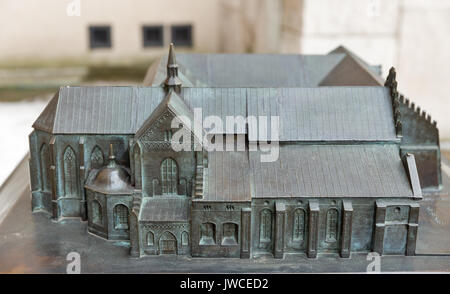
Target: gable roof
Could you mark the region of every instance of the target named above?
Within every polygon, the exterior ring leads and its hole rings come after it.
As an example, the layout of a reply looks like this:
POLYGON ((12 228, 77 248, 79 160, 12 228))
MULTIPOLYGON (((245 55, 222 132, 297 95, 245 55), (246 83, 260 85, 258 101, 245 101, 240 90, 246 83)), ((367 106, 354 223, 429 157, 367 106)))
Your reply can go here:
POLYGON ((329 72, 323 80, 319 84, 319 86, 380 86, 384 84, 383 80, 377 72, 375 72, 374 68, 368 64, 352 52, 343 46, 339 46, 328 54, 330 55, 339 54, 345 54, 345 57, 332 69, 329 72))
POLYGON ((345 54, 350 56, 357 60, 360 64, 377 75, 381 75, 380 69, 380 65, 371 65, 366 62, 356 54, 352 51, 346 47, 342 45, 340 45, 328 53, 329 54, 345 54))
POLYGON ((169 92, 153 111, 150 115, 145 121, 136 133, 136 137, 142 136, 149 126, 153 124, 156 120, 168 110, 172 113, 186 126, 189 126, 193 131, 194 123, 194 119, 193 114, 182 98, 180 98, 178 94, 171 89, 169 92))
POLYGON ((54 129, 54 123, 57 110, 57 108, 59 100, 59 90, 50 101, 36 120, 33 124, 32 126, 33 128, 42 130, 49 133, 52 133, 54 129))
POLYGON ((394 144, 380 145, 382 144, 370 145, 282 145, 279 149, 279 159, 275 162, 261 163, 260 152, 249 152, 250 160, 251 181, 254 186, 254 197, 260 198, 275 197, 368 197, 413 197, 412 190, 402 162, 399 155, 399 147, 394 144))
MULTIPOLYGON (((183 114, 192 121, 192 110, 196 107, 202 107, 203 119, 208 115, 217 115, 226 121, 226 116, 268 116, 268 127, 271 123, 270 116, 280 116, 280 141, 383 141, 396 140, 391 100, 388 89, 384 87, 320 87, 317 88, 183 88, 183 97, 176 95, 170 96, 169 103, 178 114, 183 114)), ((56 134, 136 134, 146 121, 158 115, 154 112, 166 96, 162 88, 158 87, 63 87, 38 118, 33 126, 37 129, 56 134)), ((256 130, 250 125, 247 130, 250 138, 254 136, 256 130)))
POLYGON ((56 134, 134 134, 155 109, 164 97, 164 90, 159 87, 148 88, 136 87, 87 86, 85 87, 61 87, 54 99, 50 102, 52 106, 45 109, 41 114, 33 125, 34 128, 56 134))
MULTIPOLYGON (((177 53, 177 62, 179 66, 179 76, 183 83, 183 87, 306 87, 316 87, 329 72, 344 58, 346 54, 314 55, 263 54, 190 54, 177 53)), ((166 77, 166 65, 167 55, 165 55, 150 68, 144 81, 144 86, 160 86, 166 77)))

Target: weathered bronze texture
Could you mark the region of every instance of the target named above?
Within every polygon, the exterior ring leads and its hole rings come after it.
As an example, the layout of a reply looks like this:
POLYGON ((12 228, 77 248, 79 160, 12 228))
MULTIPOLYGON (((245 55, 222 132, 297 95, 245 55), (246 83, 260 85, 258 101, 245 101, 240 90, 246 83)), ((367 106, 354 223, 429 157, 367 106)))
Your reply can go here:
POLYGON ((381 254, 414 255, 417 236, 419 205, 423 189, 440 188, 440 155, 436 125, 424 114, 419 113, 398 93, 395 69, 391 69, 383 87, 375 69, 349 52, 335 51, 323 57, 268 55, 232 55, 184 54, 176 61, 174 49, 171 44, 164 71, 160 61, 150 68, 143 87, 62 87, 36 121, 30 139, 30 168, 33 211, 44 211, 58 221, 66 217, 78 217, 88 221, 89 232, 111 240, 131 240, 130 255, 134 257, 163 254, 190 255, 194 257, 232 257, 249 258, 268 254, 283 259, 286 253, 303 253, 312 259, 323 253, 335 253, 346 259, 354 252, 374 251, 381 254), (265 138, 259 137, 261 129, 249 123, 244 128, 208 129, 201 125, 200 133, 196 131, 195 109, 201 109, 205 117, 213 115, 224 121, 227 116, 266 117, 270 125, 279 118, 279 129, 269 129, 270 143, 276 143, 278 158, 272 162, 263 162, 265 138), (224 146, 230 137, 244 142, 242 150, 209 150, 204 137, 214 143, 223 141, 224 146), (172 144, 181 129, 187 130, 191 149, 175 150, 172 144), (366 74, 366 83, 361 79, 347 87, 346 72, 355 67, 366 74), (302 64, 300 68, 289 70, 296 63, 302 64))

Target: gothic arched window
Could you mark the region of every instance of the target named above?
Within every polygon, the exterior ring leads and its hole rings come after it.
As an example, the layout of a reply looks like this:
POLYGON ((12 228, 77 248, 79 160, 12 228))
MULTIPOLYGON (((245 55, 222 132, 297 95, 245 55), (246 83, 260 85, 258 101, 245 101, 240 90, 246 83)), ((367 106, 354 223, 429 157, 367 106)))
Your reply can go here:
POLYGON ((103 153, 99 147, 97 146, 95 146, 91 154, 91 168, 93 168, 97 169, 102 167, 104 163, 104 158, 103 153))
POLYGON ((154 234, 152 232, 148 232, 147 235, 147 245, 149 246, 153 246, 154 244, 154 234))
POLYGON ((127 229, 129 228, 128 219, 128 209, 125 205, 121 204, 119 204, 114 207, 114 221, 115 229, 127 229))
POLYGON ((294 212, 293 231, 293 240, 296 241, 300 241, 304 240, 305 230, 305 213, 303 209, 296 209, 294 212))
POLYGON ((333 208, 332 208, 327 211, 326 225, 326 241, 329 242, 335 242, 337 241, 338 223, 338 213, 337 209, 333 208))
POLYGON ((260 242, 270 242, 271 238, 272 228, 272 214, 270 210, 269 209, 265 209, 261 211, 260 220, 260 242))
POLYGON ((177 192, 177 171, 178 173, 176 161, 170 158, 167 158, 162 162, 161 167, 161 179, 162 193, 165 194, 176 194, 177 192))
POLYGON ((200 231, 200 237, 201 235, 200 241, 200 245, 214 245, 216 242, 216 235, 215 224, 213 223, 208 223, 210 222, 201 224, 200 231))
POLYGON ((40 153, 40 158, 39 156, 40 162, 41 182, 41 190, 47 192, 49 192, 51 189, 50 185, 48 168, 49 166, 49 154, 47 145, 44 143, 41 148, 40 153))
POLYGON ((97 200, 93 200, 92 203, 92 222, 95 224, 102 225, 102 209, 100 204, 97 200))
POLYGON ((69 145, 65 151, 63 157, 64 182, 64 189, 66 197, 79 197, 78 193, 77 172, 76 156, 74 151, 69 145))

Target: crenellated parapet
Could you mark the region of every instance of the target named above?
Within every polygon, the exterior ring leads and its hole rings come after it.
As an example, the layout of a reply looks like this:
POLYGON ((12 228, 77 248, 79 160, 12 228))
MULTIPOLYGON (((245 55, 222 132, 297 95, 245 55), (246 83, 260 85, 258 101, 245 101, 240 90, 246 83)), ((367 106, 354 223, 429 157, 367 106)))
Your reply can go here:
POLYGON ((421 107, 416 105, 415 103, 410 101, 410 99, 406 98, 401 94, 400 95, 400 102, 406 106, 412 113, 416 113, 416 115, 420 117, 425 121, 427 122, 435 128, 437 129, 437 124, 436 120, 432 120, 432 119, 431 115, 426 113, 426 111, 421 109, 421 107))
POLYGON ((401 137, 401 155, 410 154, 414 154, 419 173, 420 183, 422 189, 435 189, 440 187, 441 183, 440 161, 439 140, 439 132, 437 128, 437 122, 424 110, 397 91, 396 70, 392 67, 390 70, 384 85, 390 89, 390 93, 392 100, 397 137, 401 137))
POLYGON ((385 86, 390 88, 390 95, 391 93, 393 107, 395 124, 396 124, 397 133, 398 135, 398 130, 401 134, 402 121, 401 120, 402 116, 401 112, 399 108, 401 104, 406 106, 412 113, 416 113, 417 116, 422 118, 425 121, 436 128, 438 123, 434 120, 432 121, 431 115, 426 113, 426 111, 421 109, 421 107, 416 105, 415 103, 410 101, 410 99, 406 98, 400 93, 399 93, 397 89, 396 72, 394 67, 391 67, 388 76, 384 85, 385 86), (400 125, 400 131, 398 128, 400 125))

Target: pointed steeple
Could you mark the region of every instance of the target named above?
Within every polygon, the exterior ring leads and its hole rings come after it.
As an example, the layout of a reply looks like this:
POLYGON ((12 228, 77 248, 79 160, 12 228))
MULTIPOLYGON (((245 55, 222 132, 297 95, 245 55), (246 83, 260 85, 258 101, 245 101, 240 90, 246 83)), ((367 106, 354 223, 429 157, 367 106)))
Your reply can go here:
POLYGON ((172 88, 176 93, 180 93, 182 84, 181 81, 178 76, 178 65, 177 65, 175 56, 173 42, 172 44, 171 42, 168 56, 167 69, 167 76, 164 83, 164 87, 167 91, 172 88))
POLYGON ((174 46, 173 43, 171 43, 169 48, 168 61, 167 65, 168 67, 171 66, 177 66, 176 61, 174 50, 174 46))

